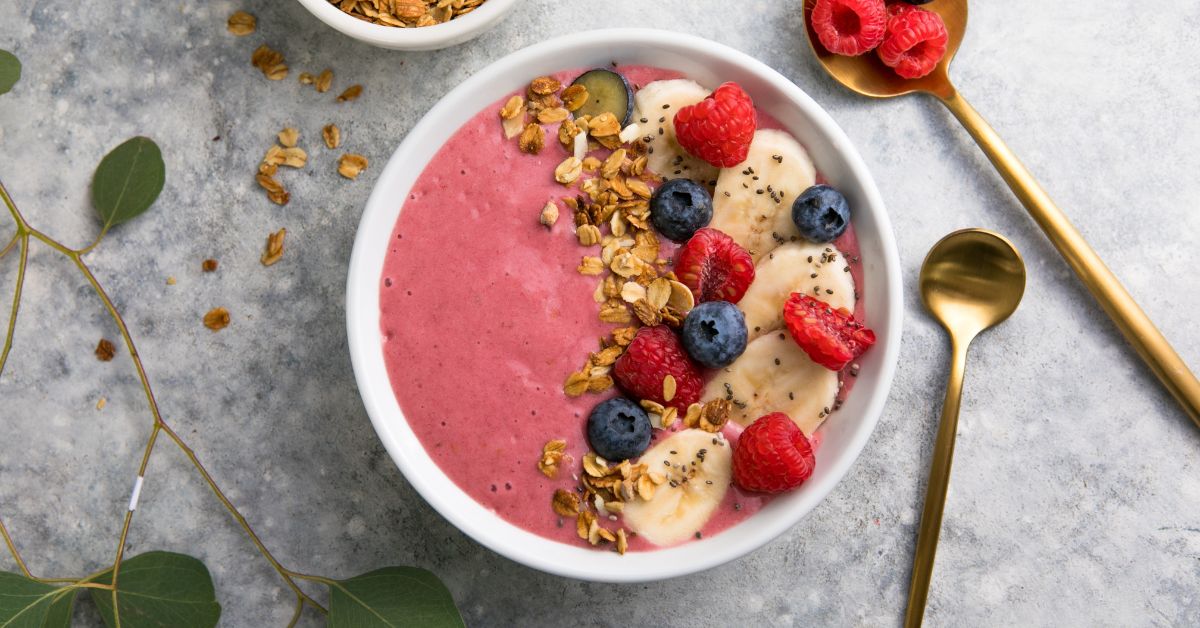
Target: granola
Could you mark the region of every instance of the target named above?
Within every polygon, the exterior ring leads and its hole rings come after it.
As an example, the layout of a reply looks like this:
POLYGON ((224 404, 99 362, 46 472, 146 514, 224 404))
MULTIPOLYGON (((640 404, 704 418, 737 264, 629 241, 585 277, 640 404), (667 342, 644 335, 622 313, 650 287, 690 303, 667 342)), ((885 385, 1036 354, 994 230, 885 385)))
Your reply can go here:
POLYGON ((425 27, 447 22, 470 13, 483 4, 486 0, 328 0, 335 6, 344 12, 360 20, 386 26, 401 28, 425 27))

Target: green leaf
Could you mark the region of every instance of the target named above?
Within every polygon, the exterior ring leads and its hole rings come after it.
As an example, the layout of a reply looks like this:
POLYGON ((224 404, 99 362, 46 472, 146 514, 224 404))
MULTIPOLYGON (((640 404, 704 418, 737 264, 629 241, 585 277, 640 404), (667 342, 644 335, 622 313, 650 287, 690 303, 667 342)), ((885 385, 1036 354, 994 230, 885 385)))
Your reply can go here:
POLYGON ((0 50, 0 94, 4 94, 11 90, 21 77, 21 65, 19 59, 10 52, 4 50, 0 50))
MULTIPOLYGON (((183 628, 215 626, 220 616, 221 608, 215 597, 214 587, 209 572, 202 562, 192 557, 175 553, 154 551, 139 555, 122 561, 118 584, 118 599, 121 628, 168 627, 183 628)), ((92 597, 105 624, 111 628, 116 626, 111 592, 92 590, 92 597)), ((112 574, 111 570, 93 578, 95 582, 111 584, 112 574)))
POLYGON ((148 209, 154 202, 163 189, 165 178, 165 168, 159 147, 149 138, 138 136, 126 141, 114 149, 103 158, 95 172, 92 184, 92 195, 93 205, 104 224, 105 229, 136 217, 148 209))
POLYGON ((427 570, 411 567, 387 567, 341 581, 329 581, 331 596, 328 620, 329 628, 363 628, 384 627, 461 628, 465 626, 449 591, 437 577, 427 570))
POLYGON ((0 572, 0 628, 68 628, 74 603, 78 589, 44 584, 11 572, 0 572))

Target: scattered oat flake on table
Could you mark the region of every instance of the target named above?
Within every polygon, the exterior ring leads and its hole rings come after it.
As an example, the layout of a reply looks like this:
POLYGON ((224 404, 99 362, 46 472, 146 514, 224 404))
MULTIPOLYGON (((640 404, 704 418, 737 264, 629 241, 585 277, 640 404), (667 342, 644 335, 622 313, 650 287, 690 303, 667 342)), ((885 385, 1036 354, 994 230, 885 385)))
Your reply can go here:
POLYGON ((252 65, 260 69, 267 78, 271 80, 280 80, 286 77, 288 72, 288 68, 284 61, 282 53, 274 50, 264 44, 254 51, 251 58, 252 65))
POLYGON ((316 77, 315 86, 318 93, 325 93, 330 89, 333 77, 333 73, 331 69, 325 69, 316 77))
POLYGON ((265 251, 261 259, 261 263, 265 266, 271 266, 280 260, 283 254, 284 246, 284 239, 286 235, 286 228, 281 228, 279 231, 269 234, 265 251))
POLYGON ((102 410, 107 406, 107 401, 105 397, 100 397, 96 404, 96 410, 102 410))
POLYGON ((301 72, 298 77, 299 83, 303 85, 310 85, 314 83, 316 79, 313 75, 307 72, 301 72))
POLYGON ((298 130, 293 127, 288 127, 281 130, 277 135, 278 138, 281 145, 286 148, 292 148, 296 147, 300 135, 298 130))
POLYGON ((95 350, 95 354, 98 360, 104 362, 111 361, 115 355, 115 347, 113 343, 105 338, 101 338, 95 350))
POLYGON ((215 259, 207 259, 202 262, 202 272, 213 272, 217 270, 218 266, 218 261, 215 259))
POLYGON ((327 147, 331 149, 335 149, 339 147, 341 143, 341 133, 339 127, 332 123, 323 127, 322 132, 323 139, 327 147))
POLYGON ((357 178, 360 173, 368 167, 368 160, 361 155, 348 153, 343 155, 339 158, 338 167, 338 171, 342 176, 352 180, 357 178))
POLYGON ((256 180, 259 184, 267 193, 268 199, 272 202, 278 205, 286 205, 290 200, 290 195, 278 181, 268 174, 262 173, 256 174, 256 180))
POLYGON ((337 102, 343 102, 354 101, 362 94, 363 88, 361 84, 353 84, 341 93, 336 99, 337 102))
POLYGON ((230 324, 230 315, 227 309, 222 307, 218 307, 209 311, 203 318, 203 322, 206 327, 215 332, 225 328, 230 324))
POLYGON ((227 24, 227 28, 229 32, 237 36, 243 36, 248 35, 254 32, 256 27, 256 18, 252 15, 243 11, 237 11, 228 18, 227 24))
POLYGON ((166 280, 166 285, 171 286, 176 285, 176 278, 173 276, 168 276, 166 280))

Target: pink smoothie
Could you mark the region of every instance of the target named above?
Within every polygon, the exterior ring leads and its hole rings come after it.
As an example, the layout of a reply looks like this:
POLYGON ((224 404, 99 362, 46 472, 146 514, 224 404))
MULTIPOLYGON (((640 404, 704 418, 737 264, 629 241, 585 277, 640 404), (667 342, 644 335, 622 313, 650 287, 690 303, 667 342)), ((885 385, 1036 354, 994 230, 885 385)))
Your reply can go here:
MULTIPOLYGON (((553 170, 568 154, 555 139, 556 126, 547 126, 547 144, 538 156, 520 153, 514 139, 504 139, 496 112, 507 98, 488 104, 453 135, 429 163, 404 201, 381 278, 381 321, 384 355, 393 388, 410 426, 436 463, 462 490, 512 524, 554 540, 578 545, 574 520, 562 521, 549 506, 555 488, 574 489, 578 482, 572 475, 586 451, 585 420, 594 405, 611 395, 568 398, 561 385, 614 326, 599 322, 593 294, 598 278, 580 275, 575 269, 585 251, 579 246, 567 211, 550 230, 538 223, 539 212, 546 202, 569 193, 553 179, 553 170), (555 438, 566 439, 573 464, 564 464, 557 480, 546 478, 536 467, 544 443, 555 438)), ((732 488, 702 534, 710 537, 758 511, 770 498, 732 488)), ((619 68, 635 87, 680 74, 650 67, 619 68)), ((837 243, 848 257, 859 254, 851 231, 837 243)), ((629 546, 634 552, 655 547, 634 536, 629 546)), ((581 72, 560 73, 564 84, 581 72)), ((858 265, 852 263, 856 282, 862 283, 858 265)), ((736 430, 728 429, 726 436, 735 441, 736 430)), ((779 126, 765 118, 761 126, 779 126)))

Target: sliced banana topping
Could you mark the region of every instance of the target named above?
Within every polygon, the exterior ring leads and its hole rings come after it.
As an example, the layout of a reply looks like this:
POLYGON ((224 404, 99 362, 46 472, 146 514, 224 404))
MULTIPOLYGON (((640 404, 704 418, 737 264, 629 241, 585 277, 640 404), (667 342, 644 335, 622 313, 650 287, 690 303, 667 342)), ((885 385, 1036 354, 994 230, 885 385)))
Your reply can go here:
POLYGON ((689 154, 680 147, 677 141, 673 122, 675 113, 682 108, 696 103, 709 96, 710 90, 687 78, 651 82, 638 90, 634 97, 635 109, 632 122, 638 126, 642 139, 647 145, 647 167, 664 179, 688 178, 707 186, 717 179, 717 168, 689 154))
POLYGON ((783 245, 770 252, 756 264, 755 279, 737 306, 744 312, 750 341, 776 330, 784 329, 783 306, 792 293, 799 292, 825 302, 834 308, 845 308, 853 313, 856 302, 854 281, 847 262, 839 250, 830 244, 815 244, 802 241, 783 245))
POLYGON ((803 191, 815 183, 815 168, 805 149, 787 132, 776 130, 759 130, 754 135, 747 159, 738 167, 721 169, 713 197, 714 213, 710 226, 728 234, 758 260, 780 245, 800 237, 791 217, 791 204, 803 191))
POLYGON ((665 473, 668 481, 658 486, 649 501, 636 500, 625 503, 624 522, 633 530, 652 543, 662 546, 677 544, 695 536, 704 527, 723 499, 731 480, 731 450, 729 445, 717 435, 697 429, 688 429, 679 432, 662 441, 642 455, 638 463, 647 465, 650 472, 665 473))
POLYGON ((770 412, 785 412, 805 434, 811 436, 833 409, 839 388, 837 373, 818 365, 797 345, 786 331, 778 331, 760 337, 749 343, 745 352, 730 366, 718 372, 707 386, 702 398, 704 402, 715 399, 729 399, 734 404, 731 419, 745 426, 770 412))

